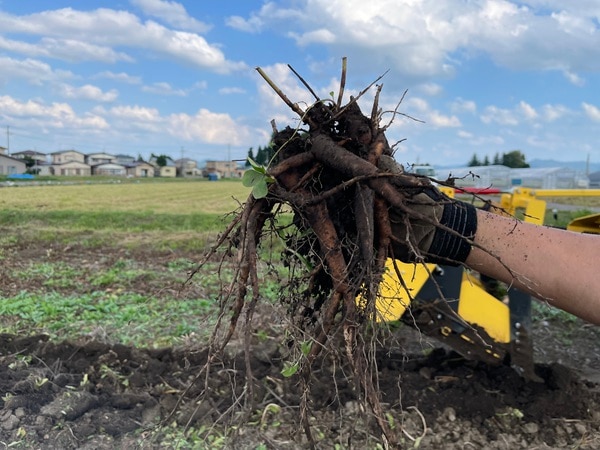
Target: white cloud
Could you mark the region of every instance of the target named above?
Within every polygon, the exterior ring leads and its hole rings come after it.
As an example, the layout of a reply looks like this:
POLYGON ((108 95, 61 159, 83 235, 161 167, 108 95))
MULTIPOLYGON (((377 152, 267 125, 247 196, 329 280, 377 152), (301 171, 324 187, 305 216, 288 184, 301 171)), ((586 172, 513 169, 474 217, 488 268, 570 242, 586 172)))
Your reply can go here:
POLYGON ((591 104, 584 102, 583 101, 582 106, 584 112, 588 118, 595 122, 600 122, 600 108, 597 107, 591 104))
POLYGON ((250 141, 251 131, 247 128, 237 123, 227 114, 212 112, 203 108, 198 111, 195 115, 190 115, 182 113, 169 115, 166 119, 167 123, 166 127, 170 135, 182 139, 189 141, 201 141, 206 143, 226 145, 230 144, 235 146, 242 145, 250 141))
POLYGON ((192 115, 185 113, 177 113, 162 115, 158 109, 134 105, 120 105, 106 109, 102 107, 94 108, 93 113, 104 118, 111 124, 111 128, 125 134, 140 131, 144 131, 147 142, 151 134, 164 141, 165 136, 170 136, 179 142, 183 141, 221 145, 230 145, 235 146, 246 145, 251 146, 250 142, 266 142, 269 138, 268 134, 261 130, 254 130, 237 121, 227 114, 213 112, 203 108, 192 115))
POLYGON ((362 0, 313 0, 296 4, 295 11, 270 1, 247 18, 237 17, 228 23, 239 30, 257 32, 263 29, 280 30, 285 35, 294 39, 298 45, 325 44, 335 53, 347 55, 354 65, 366 68, 387 65, 397 73, 418 77, 438 76, 451 74, 461 59, 485 54, 498 64, 515 69, 557 70, 566 74, 571 82, 580 83, 577 72, 600 69, 600 35, 597 24, 600 12, 588 2, 520 2, 504 0, 493 0, 466 2, 462 0, 406 0, 402 1, 388 0, 366 3, 362 0))
POLYGON ((454 115, 446 115, 437 110, 432 108, 428 102, 421 98, 415 97, 410 97, 405 102, 402 111, 417 119, 425 122, 429 125, 440 128, 453 127, 458 127, 462 125, 458 117, 454 115))
MULTIPOLYGON (((509 126, 516 126, 520 124, 525 120, 534 122, 541 117, 534 107, 524 101, 520 101, 513 109, 501 108, 492 105, 486 107, 480 118, 483 123, 488 124, 494 123, 509 126)), ((552 110, 547 109, 544 112, 548 115, 552 110)))
POLYGON ((239 94, 243 94, 246 93, 246 90, 242 88, 238 87, 223 87, 218 90, 219 93, 223 95, 239 94))
POLYGON ((523 101, 521 101, 518 106, 518 109, 524 117, 525 119, 532 120, 536 119, 538 117, 538 113, 536 111, 532 106, 527 103, 523 101))
MULTIPOLYGON (((39 46, 43 49, 45 56, 64 59, 68 56, 74 60, 91 60, 97 50, 96 60, 105 62, 106 59, 131 60, 130 56, 122 52, 115 52, 111 47, 134 50, 141 49, 176 60, 180 62, 220 73, 226 73, 247 68, 243 62, 228 61, 219 46, 210 44, 201 36, 192 32, 173 30, 152 21, 142 23, 138 17, 128 12, 102 8, 89 11, 80 11, 69 7, 22 16, 18 16, 0 12, 0 29, 5 33, 15 33, 43 36, 39 46), (65 43, 66 47, 62 48, 60 43, 65 43)), ((21 43, 22 52, 33 51, 26 43, 21 43)), ((13 49, 18 49, 17 44, 13 43, 13 49)))
POLYGON ((70 105, 56 102, 48 105, 40 101, 32 100, 25 102, 21 102, 9 96, 0 96, 0 110, 4 114, 12 116, 18 119, 25 120, 35 123, 38 126, 61 129, 68 128, 78 128, 90 130, 100 130, 108 128, 107 122, 101 117, 95 114, 91 114, 77 115, 70 105))
POLYGON ((582 78, 577 74, 571 71, 567 70, 566 69, 563 73, 566 79, 572 84, 576 86, 581 87, 585 85, 585 80, 582 78))
POLYGON ((109 47, 101 45, 96 45, 72 39, 58 39, 45 37, 35 44, 19 41, 6 39, 0 36, 0 48, 9 51, 33 57, 48 57, 72 62, 91 61, 96 61, 108 63, 114 63, 118 61, 132 62, 134 60, 125 53, 115 51, 109 47))
POLYGON ((471 100, 466 100, 461 98, 457 98, 452 102, 451 107, 451 111, 455 113, 462 113, 464 112, 473 114, 476 113, 477 107, 475 102, 471 100))
POLYGON ((51 66, 41 61, 29 58, 21 60, 0 56, 0 82, 6 82, 12 79, 25 80, 30 83, 39 86, 46 82, 55 82, 75 78, 72 72, 61 70, 53 70, 51 66))
POLYGON ((336 35, 329 30, 325 28, 320 28, 322 29, 315 30, 301 34, 291 33, 289 35, 294 38, 298 45, 303 46, 307 46, 311 44, 333 44, 336 40, 336 35))
POLYGON ((226 19, 226 25, 236 30, 251 33, 256 33, 260 32, 264 24, 264 22, 259 18, 255 16, 245 20, 242 16, 232 16, 226 19))
POLYGON ((172 26, 200 33, 204 33, 210 30, 211 26, 195 19, 188 14, 184 6, 180 3, 172 1, 154 0, 129 0, 132 4, 140 8, 145 14, 159 19, 172 26))
POLYGON ((169 83, 165 82, 156 82, 149 86, 143 86, 142 91, 154 94, 170 96, 178 96, 183 97, 188 95, 188 92, 182 89, 174 89, 169 83))
POLYGON ((137 76, 133 76, 123 72, 116 73, 109 71, 103 71, 94 76, 93 78, 103 78, 112 80, 124 83, 133 85, 140 84, 142 81, 141 77, 137 76))
POLYGON ((546 104, 541 108, 543 117, 546 121, 551 122, 555 121, 564 117, 572 113, 568 108, 563 105, 554 105, 546 104))
POLYGON ((106 113, 116 118, 127 120, 131 120, 139 122, 145 122, 158 123, 161 119, 159 112, 156 108, 151 108, 136 106, 116 106, 111 108, 106 113))
POLYGON ((77 87, 63 83, 59 88, 60 94, 65 98, 81 100, 90 100, 100 102, 112 102, 116 100, 118 96, 118 91, 114 89, 104 92, 99 87, 88 84, 77 87))
POLYGON ((409 97, 404 103, 408 111, 415 111, 418 113, 423 113, 427 112, 430 108, 428 102, 421 98, 417 97, 409 97))
POLYGON ((102 108, 95 108, 94 112, 104 117, 110 123, 111 129, 115 132, 119 132, 128 135, 143 130, 145 137, 147 141, 150 135, 154 134, 158 135, 165 134, 164 128, 165 120, 160 114, 159 110, 155 108, 143 107, 136 105, 119 105, 106 110, 102 108))
POLYGON ((499 108, 495 106, 487 106, 484 111, 480 118, 483 123, 488 124, 495 123, 503 125, 515 126, 519 124, 518 119, 513 111, 507 109, 499 108))
POLYGON ((460 127, 461 123, 459 119, 455 116, 448 116, 443 114, 438 111, 431 111, 428 118, 429 119, 425 121, 437 127, 460 127))
POLYGON ((285 8, 271 1, 266 1, 259 11, 250 15, 247 19, 238 15, 232 16, 226 19, 226 25, 237 30, 254 33, 260 32, 268 25, 275 23, 284 23, 283 30, 289 30, 289 24, 304 20, 305 13, 303 11, 290 8, 285 8))
POLYGON ((443 87, 437 83, 430 82, 428 83, 424 83, 418 86, 417 87, 418 90, 430 96, 436 96, 442 93, 443 89, 443 87))
POLYGON ((488 147, 495 148, 503 146, 505 144, 505 140, 501 136, 493 135, 477 135, 474 133, 463 130, 459 130, 456 135, 470 145, 477 148, 479 150, 488 147))

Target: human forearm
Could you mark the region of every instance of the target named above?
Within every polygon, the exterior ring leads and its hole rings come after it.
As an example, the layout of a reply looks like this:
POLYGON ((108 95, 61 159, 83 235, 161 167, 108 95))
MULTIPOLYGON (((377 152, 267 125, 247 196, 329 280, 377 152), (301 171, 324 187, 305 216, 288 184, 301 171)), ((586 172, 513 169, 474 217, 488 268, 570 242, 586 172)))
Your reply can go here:
POLYGON ((477 211, 477 232, 474 240, 475 244, 466 261, 467 265, 473 269, 507 283, 553 305, 593 323, 600 324, 600 274, 596 273, 600 265, 600 237, 533 225, 510 218, 483 211, 477 211))

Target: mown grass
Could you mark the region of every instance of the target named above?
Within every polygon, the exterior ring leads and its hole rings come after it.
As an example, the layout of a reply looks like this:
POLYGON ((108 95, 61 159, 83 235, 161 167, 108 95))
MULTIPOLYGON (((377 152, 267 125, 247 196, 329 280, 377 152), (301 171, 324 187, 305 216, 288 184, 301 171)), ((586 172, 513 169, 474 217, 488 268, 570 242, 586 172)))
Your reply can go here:
POLYGON ((239 180, 222 180, 217 182, 202 181, 147 183, 136 182, 101 184, 50 185, 0 188, 0 210, 43 211, 104 212, 141 212, 151 214, 174 214, 178 215, 197 214, 224 214, 233 210, 242 202, 246 200, 250 192, 239 180))
POLYGON ((89 211, 61 210, 41 211, 6 209, 0 211, 0 226, 12 227, 26 225, 38 230, 49 229, 92 230, 108 230, 129 232, 152 231, 218 231, 223 225, 225 219, 224 215, 213 213, 198 213, 176 214, 128 211, 124 212, 118 211, 89 211))
POLYGON ((198 297, 192 298, 179 296, 174 288, 161 290, 162 286, 181 287, 189 271, 231 219, 229 214, 248 198, 249 192, 240 182, 223 180, 216 182, 195 181, 159 182, 27 186, 0 188, 0 265, 0 276, 20 280, 27 288, 9 296, 0 291, 0 332, 24 334, 48 333, 55 339, 75 338, 92 335, 110 341, 142 346, 176 345, 188 335, 193 334, 205 340, 218 309, 216 299, 220 285, 212 267, 198 277, 198 297), (149 247, 154 252, 184 253, 185 257, 177 257, 162 267, 142 266, 121 258, 111 265, 96 261, 70 260, 69 253, 73 248, 96 249, 90 258, 99 251, 109 256, 126 250, 141 254, 149 247), (35 245, 43 251, 34 259, 16 266, 9 264, 17 249, 27 249, 35 245), (147 292, 139 292, 139 285, 148 285, 147 292), (57 251, 66 253, 57 258, 57 251), (189 254, 197 257, 195 261, 190 259, 189 254))

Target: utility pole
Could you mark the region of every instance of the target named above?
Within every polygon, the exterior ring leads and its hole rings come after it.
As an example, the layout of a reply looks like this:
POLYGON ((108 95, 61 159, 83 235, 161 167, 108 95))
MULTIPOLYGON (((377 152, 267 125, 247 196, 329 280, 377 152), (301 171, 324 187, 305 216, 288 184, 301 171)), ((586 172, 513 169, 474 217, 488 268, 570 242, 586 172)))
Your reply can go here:
POLYGON ((181 157, 180 155, 180 164, 181 176, 184 177, 186 176, 185 170, 184 153, 184 148, 182 145, 180 148, 181 157))
POLYGON ((586 176, 589 176, 590 172, 590 154, 588 151, 586 162, 586 167, 585 172, 586 176))
POLYGON ((228 144, 228 154, 227 158, 228 164, 229 173, 228 177, 230 178, 232 177, 231 156, 230 144, 228 144))

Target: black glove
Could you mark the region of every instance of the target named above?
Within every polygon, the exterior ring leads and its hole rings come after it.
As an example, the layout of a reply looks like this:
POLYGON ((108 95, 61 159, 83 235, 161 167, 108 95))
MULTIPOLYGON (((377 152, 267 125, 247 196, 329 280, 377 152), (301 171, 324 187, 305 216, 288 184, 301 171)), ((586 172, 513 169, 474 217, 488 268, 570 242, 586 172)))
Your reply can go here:
MULTIPOLYGON (((392 247, 394 258, 407 262, 414 262, 418 256, 422 256, 426 262, 456 265, 464 262, 470 253, 472 240, 477 228, 477 221, 476 208, 470 204, 452 199, 445 195, 433 186, 434 185, 418 188, 412 194, 404 188, 402 192, 406 195, 406 207, 423 217, 416 217, 392 207, 389 214, 393 234, 392 247)), ((401 166, 397 165, 395 171, 389 161, 382 161, 379 165, 380 170, 395 173, 401 173, 401 166)))

